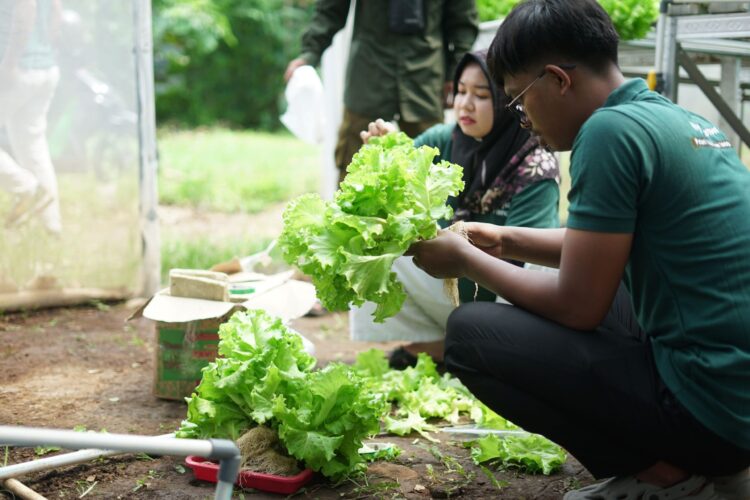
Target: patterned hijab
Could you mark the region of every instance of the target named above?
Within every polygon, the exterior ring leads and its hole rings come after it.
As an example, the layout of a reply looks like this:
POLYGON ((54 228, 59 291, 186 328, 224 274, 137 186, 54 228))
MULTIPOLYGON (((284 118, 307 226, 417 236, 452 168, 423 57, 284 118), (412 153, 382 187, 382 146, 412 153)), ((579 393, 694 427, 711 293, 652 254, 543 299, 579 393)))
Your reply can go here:
POLYGON ((518 193, 531 184, 546 179, 559 179, 559 171, 557 163, 553 156, 539 147, 539 141, 519 125, 519 120, 504 108, 508 98, 489 75, 486 63, 486 50, 466 53, 458 64, 454 78, 454 98, 458 88, 458 83, 465 67, 473 63, 478 64, 487 79, 493 99, 494 116, 492 130, 480 141, 463 133, 457 124, 452 135, 452 151, 450 161, 462 166, 465 189, 456 201, 453 222, 460 220, 470 221, 472 213, 487 214, 502 208, 518 193))

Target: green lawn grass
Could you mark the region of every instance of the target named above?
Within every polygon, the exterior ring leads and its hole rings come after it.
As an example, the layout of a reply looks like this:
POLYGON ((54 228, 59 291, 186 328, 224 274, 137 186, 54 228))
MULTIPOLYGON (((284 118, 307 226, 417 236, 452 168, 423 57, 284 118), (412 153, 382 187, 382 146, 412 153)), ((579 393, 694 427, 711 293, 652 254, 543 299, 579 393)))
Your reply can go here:
MULTIPOLYGON (((308 145, 287 134, 273 134, 250 131, 237 131, 221 128, 185 130, 160 129, 158 133, 159 155, 159 182, 160 204, 186 206, 209 211, 258 213, 274 203, 285 202, 305 192, 317 191, 319 187, 321 153, 318 147, 308 145)), ((268 237, 242 233, 214 238, 204 235, 185 235, 163 227, 161 255, 162 282, 167 283, 169 270, 175 268, 206 269, 219 262, 256 253, 269 245, 268 237)))
POLYGON ((167 129, 161 129, 158 134, 159 156, 159 189, 160 203, 196 207, 202 209, 227 212, 238 211, 253 213, 261 211, 271 203, 286 201, 300 194, 318 189, 320 176, 320 149, 302 142, 287 134, 276 134, 248 131, 237 131, 219 128, 183 131, 167 129))
MULTIPOLYGON (((271 241, 263 238, 255 238, 251 236, 231 238, 217 241, 206 237, 192 238, 174 235, 163 239, 161 247, 161 277, 162 283, 168 283, 169 269, 208 269, 215 264, 227 261, 235 257, 242 257, 263 251, 271 241)), ((273 255, 275 267, 279 265, 276 261, 281 261, 280 255, 273 255)))

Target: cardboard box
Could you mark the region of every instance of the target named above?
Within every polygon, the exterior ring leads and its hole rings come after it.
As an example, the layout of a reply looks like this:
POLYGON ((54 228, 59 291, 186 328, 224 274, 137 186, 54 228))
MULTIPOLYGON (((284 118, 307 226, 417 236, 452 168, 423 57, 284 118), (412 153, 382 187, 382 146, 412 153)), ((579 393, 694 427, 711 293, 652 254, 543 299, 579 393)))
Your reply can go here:
MULTIPOLYGON (((253 286, 254 292, 228 302, 169 296, 169 289, 160 291, 129 318, 144 317, 155 321, 157 344, 153 392, 155 396, 164 399, 181 400, 191 394, 200 381, 202 368, 217 357, 218 327, 239 310, 262 309, 269 314, 285 320, 290 320, 306 314, 316 301, 315 290, 312 284, 291 279, 292 272, 269 276, 246 273, 231 276, 230 281, 237 283, 248 283, 254 277, 253 286)), ((312 348, 312 344, 303 337, 306 347, 312 348)))

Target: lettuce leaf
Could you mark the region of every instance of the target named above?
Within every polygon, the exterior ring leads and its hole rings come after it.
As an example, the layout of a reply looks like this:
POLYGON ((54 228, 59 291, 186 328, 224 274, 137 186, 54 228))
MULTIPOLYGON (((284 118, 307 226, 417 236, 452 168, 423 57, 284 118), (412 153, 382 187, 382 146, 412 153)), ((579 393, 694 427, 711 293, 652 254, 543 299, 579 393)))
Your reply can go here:
POLYGON ((525 436, 506 436, 501 438, 496 435, 490 434, 476 441, 471 450, 472 458, 477 465, 488 462, 499 462, 508 467, 518 467, 529 473, 541 473, 548 475, 560 469, 566 460, 566 453, 557 445, 540 435, 532 434, 525 436))
POLYGON ((371 300, 377 305, 374 315, 375 322, 381 322, 399 312, 405 298, 403 287, 391 270, 393 264, 415 241, 436 237, 438 229, 437 221, 452 216, 452 209, 446 203, 449 196, 455 196, 463 187, 461 166, 444 161, 437 164, 432 162, 439 153, 437 149, 426 146, 415 148, 412 141, 402 132, 372 139, 356 153, 347 170, 347 174, 332 202, 325 202, 316 194, 302 195, 289 203, 283 214, 284 227, 278 240, 284 259, 311 277, 320 301, 328 310, 344 310, 371 300))
POLYGON ((261 423, 275 429, 288 452, 314 470, 334 479, 339 479, 364 467, 365 460, 357 453, 364 439, 378 432, 385 409, 384 398, 365 390, 363 379, 346 365, 334 363, 321 370, 313 370, 316 360, 304 351, 301 338, 262 310, 235 313, 229 321, 220 326, 219 358, 204 368, 201 383, 188 401, 187 417, 176 434, 180 438, 226 438, 235 440, 248 429, 261 423))
MULTIPOLYGON (((381 421, 387 431, 399 435, 417 432, 429 440, 437 441, 430 433, 439 430, 433 423, 442 419, 455 423, 466 416, 485 426, 504 429, 519 429, 476 400, 459 381, 448 374, 440 376, 432 359, 425 354, 419 354, 417 366, 400 371, 390 369, 383 351, 375 349, 359 354, 353 367, 335 362, 319 370, 314 369, 315 359, 304 351, 300 336, 285 327, 281 321, 260 310, 236 313, 220 327, 219 358, 204 368, 201 383, 188 401, 187 416, 177 433, 178 438, 226 438, 235 440, 251 427, 264 424, 275 429, 288 452, 311 468, 334 480, 338 480, 364 469, 366 458, 359 453, 364 439, 379 432, 381 421)), ((532 472, 550 473, 561 466, 566 457, 561 449, 541 436, 508 436, 499 441, 494 435, 478 441, 471 455, 479 463, 497 461, 532 472)))
MULTIPOLYGON (((436 440, 428 434, 440 429, 429 422, 442 420, 457 424, 461 417, 467 417, 484 428, 507 430, 516 430, 520 428, 494 412, 474 397, 460 381, 448 374, 440 376, 432 359, 424 353, 419 354, 417 366, 403 370, 390 370, 383 350, 372 349, 358 355, 353 369, 364 377, 368 390, 376 394, 382 394, 393 406, 392 414, 384 417, 385 429, 392 434, 403 435, 417 432, 429 440, 436 440)), ((501 439, 494 435, 475 441, 471 453, 475 463, 499 462, 506 466, 512 466, 528 472, 549 474, 559 469, 566 460, 566 454, 562 449, 542 436, 533 434, 528 436, 508 436, 501 439)))

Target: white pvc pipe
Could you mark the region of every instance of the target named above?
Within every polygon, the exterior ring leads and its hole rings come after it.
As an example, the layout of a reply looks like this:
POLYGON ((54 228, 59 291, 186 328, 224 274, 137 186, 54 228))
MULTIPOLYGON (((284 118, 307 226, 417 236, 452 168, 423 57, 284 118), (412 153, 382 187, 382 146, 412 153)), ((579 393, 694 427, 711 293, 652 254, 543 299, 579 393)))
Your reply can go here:
MULTIPOLYGON (((10 465, 5 467, 0 467, 0 481, 7 478, 11 478, 42 471, 64 466, 73 465, 93 460, 97 458, 116 455, 125 453, 124 451, 116 450, 90 449, 85 449, 78 451, 39 459, 28 462, 10 465)), ((162 438, 174 437, 174 434, 167 434, 155 437, 162 438)))
POLYGON ((210 456, 213 450, 212 444, 205 440, 183 439, 167 439, 157 436, 136 436, 120 434, 83 433, 69 431, 22 427, 0 426, 0 445, 5 444, 27 446, 36 446, 53 445, 71 449, 94 448, 104 450, 114 449, 126 452, 147 453, 147 454, 189 456, 187 455, 210 456))
POLYGON ((225 440, 204 440, 182 439, 160 436, 147 436, 114 434, 80 433, 74 431, 24 427, 0 426, 0 444, 25 446, 50 445, 73 449, 96 448, 92 453, 107 453, 110 449, 128 452, 138 452, 157 455, 172 455, 183 456, 194 455, 221 459, 215 498, 219 500, 230 500, 233 492, 233 484, 239 469, 240 461, 239 451, 233 442, 225 440))
POLYGON ((229 482, 222 481, 218 481, 216 486, 215 493, 215 499, 225 498, 227 499, 231 499, 233 494, 234 488, 234 484, 229 482))

